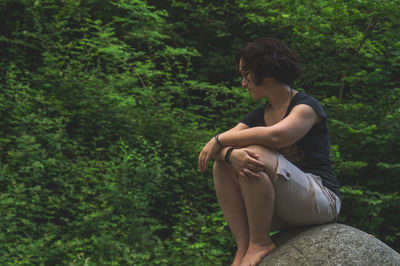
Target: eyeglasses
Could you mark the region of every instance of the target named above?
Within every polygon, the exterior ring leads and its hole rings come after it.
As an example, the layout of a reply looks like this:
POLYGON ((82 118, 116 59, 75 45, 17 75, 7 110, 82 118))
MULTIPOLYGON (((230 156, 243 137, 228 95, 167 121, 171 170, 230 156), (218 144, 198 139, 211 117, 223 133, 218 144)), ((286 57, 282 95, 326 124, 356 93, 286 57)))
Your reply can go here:
POLYGON ((245 73, 241 73, 240 79, 245 81, 246 82, 251 82, 251 79, 250 81, 249 76, 250 74, 250 78, 252 73, 253 72, 249 71, 245 73))

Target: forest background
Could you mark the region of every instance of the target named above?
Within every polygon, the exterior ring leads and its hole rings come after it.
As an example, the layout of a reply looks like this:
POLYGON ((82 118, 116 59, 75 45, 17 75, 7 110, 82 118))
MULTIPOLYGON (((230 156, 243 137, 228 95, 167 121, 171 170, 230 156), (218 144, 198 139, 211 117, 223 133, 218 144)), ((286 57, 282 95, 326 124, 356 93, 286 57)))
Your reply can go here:
POLYGON ((234 55, 242 44, 260 37, 272 37, 281 39, 301 55, 303 75, 294 87, 319 99, 328 113, 332 147, 331 158, 340 183, 343 202, 339 222, 353 226, 372 234, 396 250, 400 251, 400 84, 400 1, 342 0, 232 0, 226 1, 184 0, 85 0, 2 0, 0 7, 0 265, 54 265, 58 264, 81 265, 228 265, 236 248, 217 203, 212 182, 211 166, 204 174, 197 171, 197 157, 202 147, 214 134, 231 128, 248 112, 263 102, 253 102, 241 86, 234 55))

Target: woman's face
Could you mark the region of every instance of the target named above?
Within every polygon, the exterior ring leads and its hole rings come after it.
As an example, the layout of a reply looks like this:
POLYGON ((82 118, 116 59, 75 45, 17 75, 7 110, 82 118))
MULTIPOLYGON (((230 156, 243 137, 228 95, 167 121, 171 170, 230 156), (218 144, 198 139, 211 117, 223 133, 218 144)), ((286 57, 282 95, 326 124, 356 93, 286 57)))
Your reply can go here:
POLYGON ((239 71, 242 77, 241 79, 241 83, 243 88, 247 88, 250 94, 253 99, 257 100, 263 97, 262 91, 263 91, 262 87, 261 86, 257 86, 254 82, 253 76, 251 72, 249 73, 244 73, 244 71, 242 69, 242 64, 243 66, 242 60, 240 60, 239 65, 239 71))

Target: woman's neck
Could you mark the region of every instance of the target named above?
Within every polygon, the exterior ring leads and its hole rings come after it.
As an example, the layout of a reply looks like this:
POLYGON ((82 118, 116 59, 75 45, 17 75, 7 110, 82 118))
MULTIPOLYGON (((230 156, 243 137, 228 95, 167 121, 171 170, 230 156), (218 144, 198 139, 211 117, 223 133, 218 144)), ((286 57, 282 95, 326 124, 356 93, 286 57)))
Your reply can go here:
POLYGON ((273 109, 278 109, 282 106, 286 104, 289 99, 291 94, 292 89, 288 85, 280 83, 275 80, 271 80, 265 83, 266 88, 265 91, 265 96, 268 100, 270 108, 273 109))

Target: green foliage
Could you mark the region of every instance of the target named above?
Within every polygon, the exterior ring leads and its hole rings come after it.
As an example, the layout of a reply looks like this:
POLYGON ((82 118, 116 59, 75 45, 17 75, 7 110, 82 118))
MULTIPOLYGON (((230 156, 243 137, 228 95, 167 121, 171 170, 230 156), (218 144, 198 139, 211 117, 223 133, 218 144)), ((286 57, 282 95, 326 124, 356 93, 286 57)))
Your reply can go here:
POLYGON ((192 1, 98 0, 94 1, 6 0, 0 2, 0 213, 0 264, 142 265, 155 264, 167 265, 184 264, 224 265, 229 263, 235 247, 214 195, 210 168, 202 175, 197 170, 197 156, 202 146, 214 133, 230 128, 259 103, 252 102, 239 84, 233 55, 240 45, 255 38, 269 36, 281 39, 297 50, 302 56, 303 78, 295 85, 321 100, 329 116, 332 147, 332 160, 340 181, 343 200, 340 221, 370 232, 399 251, 399 200, 400 150, 399 21, 400 1, 294 1, 278 0, 216 1, 200 0, 192 1))
POLYGON ((169 264, 216 265, 224 265, 229 264, 234 250, 231 249, 235 247, 234 241, 218 205, 212 206, 215 208, 213 212, 205 214, 194 208, 192 203, 183 200, 182 204, 179 208, 180 212, 175 215, 176 223, 172 228, 173 232, 170 239, 166 243, 171 253, 170 255, 169 264))
POLYGON ((342 195, 343 205, 342 214, 339 218, 340 222, 348 223, 367 232, 376 236, 380 236, 381 240, 391 243, 398 241, 399 232, 396 226, 400 221, 399 216, 394 212, 400 208, 400 197, 397 193, 385 194, 378 192, 371 191, 359 188, 345 186, 340 189, 342 195))

